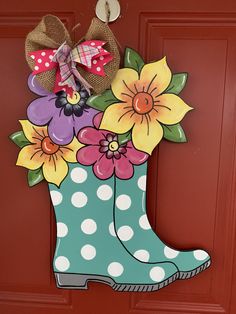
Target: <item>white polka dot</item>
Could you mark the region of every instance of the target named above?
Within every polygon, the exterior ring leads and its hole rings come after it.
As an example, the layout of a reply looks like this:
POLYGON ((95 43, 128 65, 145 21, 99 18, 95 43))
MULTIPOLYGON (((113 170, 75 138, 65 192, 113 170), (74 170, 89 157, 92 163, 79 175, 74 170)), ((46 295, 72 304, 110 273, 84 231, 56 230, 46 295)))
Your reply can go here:
POLYGON ((47 62, 45 64, 46 67, 49 67, 50 64, 47 62))
POLYGON ((101 185, 97 190, 97 194, 98 198, 104 201, 106 201, 110 199, 112 197, 113 193, 112 188, 108 185, 101 185))
POLYGON ((94 246, 88 244, 84 245, 81 249, 81 253, 82 257, 86 260, 91 260, 95 258, 96 254, 96 250, 94 246))
POLYGON ((29 56, 33 59, 35 59, 35 56, 33 55, 29 56))
POLYGON ((80 167, 75 167, 77 168, 72 169, 71 174, 70 173, 72 181, 76 183, 82 183, 86 181, 87 177, 87 171, 84 169, 80 167))
POLYGON ((86 234, 90 235, 95 233, 97 229, 97 225, 95 221, 92 219, 85 219, 81 224, 81 230, 86 234))
POLYGON ((95 43, 93 42, 92 41, 91 46, 95 46, 95 43))
POLYGON ((115 262, 111 262, 113 263, 110 263, 107 269, 107 270, 109 274, 110 275, 114 277, 118 277, 121 276, 124 270, 124 268, 121 263, 115 262))
POLYGON ((62 272, 68 270, 70 266, 70 262, 69 262, 68 258, 67 258, 64 256, 60 256, 58 257, 57 257, 55 261, 55 265, 58 270, 62 272))
POLYGON ((150 222, 149 224, 148 218, 146 214, 145 214, 141 216, 139 220, 139 224, 142 229, 147 230, 151 229, 150 222))
POLYGON ((117 232, 118 236, 120 239, 120 240, 124 241, 128 241, 129 240, 133 237, 134 233, 131 227, 129 226, 123 226, 119 228, 117 232))
POLYGON ((170 259, 172 259, 178 256, 180 252, 176 250, 170 248, 166 246, 165 245, 164 252, 165 256, 170 259))
POLYGON ((138 185, 139 189, 143 190, 141 191, 146 191, 146 175, 141 176, 138 180, 138 185))
POLYGON ((85 193, 81 192, 76 192, 72 195, 71 200, 72 205, 78 208, 84 207, 87 203, 88 199, 85 193))
POLYGON ((53 53, 56 53, 57 52, 56 48, 54 51, 53 49, 53 53))
POLYGON ((101 61, 105 59, 104 58, 103 56, 99 56, 101 57, 99 58, 101 61))
POLYGON ((53 190, 49 192, 51 193, 50 194, 53 205, 56 206, 60 204, 62 202, 63 198, 62 194, 58 191, 53 190))
POLYGON ((60 237, 61 238, 66 236, 68 232, 68 228, 66 224, 61 222, 58 222, 57 225, 57 237, 60 237))
POLYGON ((100 49, 103 47, 99 46, 96 48, 100 49))
POLYGON ((42 62, 42 59, 38 59, 37 62, 40 63, 42 62))
POLYGON ((165 272, 163 268, 158 266, 153 267, 150 271, 150 277, 153 281, 158 282, 162 282, 165 277, 165 272))
POLYGON ((42 52, 41 55, 44 56, 47 54, 44 52, 42 52))
POLYGON ((98 67, 95 69, 99 72, 102 70, 100 69, 102 68, 98 67))
POLYGON ((195 258, 200 261, 204 260, 209 257, 208 253, 203 250, 195 250, 193 253, 195 258))
POLYGON ((141 249, 142 250, 138 250, 134 253, 134 257, 143 262, 148 262, 150 257, 150 255, 148 251, 141 249))
POLYGON ((50 55, 49 58, 51 61, 53 59, 53 55, 50 55))
POLYGON ((131 199, 128 195, 124 194, 123 194, 119 196, 118 196, 116 200, 116 205, 118 208, 118 209, 122 210, 126 210, 130 208, 131 204, 131 199))
POLYGON ((93 60, 93 64, 97 64, 97 60, 93 60))
POLYGON ((40 67, 36 66, 33 68, 37 71, 40 69, 38 68, 40 67))
POLYGON ((114 229, 114 224, 112 221, 109 225, 109 232, 112 236, 116 237, 115 228, 114 229))

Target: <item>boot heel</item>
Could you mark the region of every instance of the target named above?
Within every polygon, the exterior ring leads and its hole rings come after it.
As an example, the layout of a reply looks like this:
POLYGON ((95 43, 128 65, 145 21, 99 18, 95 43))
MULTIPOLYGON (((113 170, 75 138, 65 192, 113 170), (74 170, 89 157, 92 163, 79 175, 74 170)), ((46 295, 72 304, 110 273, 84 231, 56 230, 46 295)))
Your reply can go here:
POLYGON ((84 290, 88 289, 87 282, 88 276, 87 278, 87 275, 80 274, 82 275, 77 274, 61 273, 55 273, 56 283, 58 288, 76 289, 80 289, 84 290))

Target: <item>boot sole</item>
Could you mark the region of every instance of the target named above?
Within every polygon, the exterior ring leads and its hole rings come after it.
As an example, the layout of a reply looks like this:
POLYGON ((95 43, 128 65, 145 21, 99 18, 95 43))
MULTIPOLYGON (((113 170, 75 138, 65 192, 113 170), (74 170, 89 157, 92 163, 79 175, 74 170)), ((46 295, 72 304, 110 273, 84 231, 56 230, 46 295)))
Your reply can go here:
POLYGON ((211 260, 208 260, 208 261, 204 263, 204 264, 193 270, 188 272, 183 272, 179 271, 179 279, 183 280, 185 279, 189 279, 193 277, 206 269, 211 265, 211 260))
POLYGON ((59 273, 55 273, 56 283, 58 288, 75 289, 79 289, 83 290, 88 289, 88 282, 97 282, 106 284, 110 286, 113 290, 117 291, 121 291, 126 292, 124 291, 135 292, 156 291, 168 285, 179 278, 179 274, 178 272, 173 275, 164 281, 159 283, 153 284, 146 284, 148 285, 142 284, 116 283, 112 278, 105 276, 95 275, 79 274, 59 273))

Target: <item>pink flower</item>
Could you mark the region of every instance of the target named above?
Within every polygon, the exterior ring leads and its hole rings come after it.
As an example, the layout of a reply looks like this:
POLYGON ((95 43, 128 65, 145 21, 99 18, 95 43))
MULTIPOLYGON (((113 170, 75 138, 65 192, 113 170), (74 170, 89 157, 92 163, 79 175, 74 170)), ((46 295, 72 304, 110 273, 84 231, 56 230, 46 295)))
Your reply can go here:
POLYGON ((104 180, 110 178, 114 174, 121 179, 130 179, 133 175, 134 169, 133 165, 139 165, 143 163, 147 160, 148 156, 146 153, 136 150, 131 141, 130 141, 123 145, 119 145, 117 135, 111 132, 104 130, 98 130, 102 117, 103 113, 99 113, 94 118, 93 122, 95 127, 86 127, 81 130, 78 135, 78 138, 80 142, 86 145, 77 152, 77 159, 79 163, 86 166, 93 165, 93 171, 98 178, 104 180))

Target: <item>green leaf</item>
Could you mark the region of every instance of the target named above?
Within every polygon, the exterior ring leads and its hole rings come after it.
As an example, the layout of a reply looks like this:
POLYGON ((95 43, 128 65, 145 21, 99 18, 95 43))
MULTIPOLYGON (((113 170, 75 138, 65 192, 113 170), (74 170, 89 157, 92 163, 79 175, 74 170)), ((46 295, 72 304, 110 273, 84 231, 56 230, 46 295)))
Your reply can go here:
POLYGON ((44 178, 43 173, 41 168, 34 170, 29 170, 28 173, 28 183, 30 187, 31 187, 39 183, 43 180, 44 180, 44 178))
POLYGON ((178 74, 173 74, 171 81, 165 93, 169 93, 178 95, 183 89, 184 88, 187 81, 188 73, 176 73, 178 74))
POLYGON ((172 125, 162 125, 164 132, 164 138, 169 141, 180 143, 188 142, 187 141, 187 140, 183 129, 179 123, 178 124, 172 125))
POLYGON ((131 141, 131 132, 129 131, 123 134, 119 134, 118 137, 118 141, 120 145, 127 143, 130 139, 131 141))
POLYGON ((29 144, 30 144, 30 143, 26 137, 25 136, 23 132, 24 131, 19 131, 17 132, 16 132, 10 135, 9 137, 15 144, 21 148, 29 144))
POLYGON ((134 50, 130 48, 126 48, 125 50, 124 63, 124 67, 126 67, 131 68, 135 70, 139 73, 141 72, 141 70, 145 63, 144 62, 141 56, 134 50))
POLYGON ((111 104, 120 102, 114 95, 110 89, 108 90, 99 95, 94 95, 89 97, 87 101, 87 105, 91 107, 100 111, 105 111, 106 108, 111 104))

